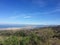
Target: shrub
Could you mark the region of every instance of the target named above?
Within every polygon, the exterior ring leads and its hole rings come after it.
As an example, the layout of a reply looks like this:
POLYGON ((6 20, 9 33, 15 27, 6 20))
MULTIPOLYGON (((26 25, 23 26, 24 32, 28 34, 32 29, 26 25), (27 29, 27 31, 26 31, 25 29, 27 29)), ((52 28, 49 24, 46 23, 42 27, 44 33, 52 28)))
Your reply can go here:
POLYGON ((19 42, 17 37, 15 36, 11 36, 9 37, 7 38, 9 39, 4 40, 4 45, 18 45, 19 43, 17 42, 19 42))

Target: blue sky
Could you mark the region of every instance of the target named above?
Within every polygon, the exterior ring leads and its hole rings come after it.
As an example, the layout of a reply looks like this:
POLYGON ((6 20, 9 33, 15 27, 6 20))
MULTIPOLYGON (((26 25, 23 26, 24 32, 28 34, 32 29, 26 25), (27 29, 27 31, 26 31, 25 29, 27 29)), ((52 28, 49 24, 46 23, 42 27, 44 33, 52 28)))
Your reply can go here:
POLYGON ((60 0, 0 0, 0 24, 41 24, 48 25, 53 24, 54 25, 55 24, 60 25, 60 0))

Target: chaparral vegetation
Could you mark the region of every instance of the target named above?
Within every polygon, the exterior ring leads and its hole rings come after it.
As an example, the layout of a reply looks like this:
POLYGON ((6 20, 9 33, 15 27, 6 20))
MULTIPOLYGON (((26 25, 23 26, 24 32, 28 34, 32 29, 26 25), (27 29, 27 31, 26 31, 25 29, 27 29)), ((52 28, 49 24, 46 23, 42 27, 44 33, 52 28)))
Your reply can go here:
POLYGON ((57 27, 49 27, 39 28, 26 30, 22 29, 24 30, 1 30, 0 33, 0 45, 60 45, 60 26, 55 26, 57 27))

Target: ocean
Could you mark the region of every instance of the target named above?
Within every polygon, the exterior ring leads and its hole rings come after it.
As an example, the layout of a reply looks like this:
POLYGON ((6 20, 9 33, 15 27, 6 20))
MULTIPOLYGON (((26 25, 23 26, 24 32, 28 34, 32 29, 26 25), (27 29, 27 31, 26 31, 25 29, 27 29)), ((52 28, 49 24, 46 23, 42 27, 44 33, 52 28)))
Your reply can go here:
POLYGON ((5 25, 0 25, 0 28, 19 28, 27 26, 25 25, 10 25, 6 24, 8 25, 3 24, 5 25))
POLYGON ((0 24, 0 28, 21 28, 31 26, 29 27, 35 28, 46 27, 46 25, 30 25, 18 24, 2 24, 1 26, 0 24))

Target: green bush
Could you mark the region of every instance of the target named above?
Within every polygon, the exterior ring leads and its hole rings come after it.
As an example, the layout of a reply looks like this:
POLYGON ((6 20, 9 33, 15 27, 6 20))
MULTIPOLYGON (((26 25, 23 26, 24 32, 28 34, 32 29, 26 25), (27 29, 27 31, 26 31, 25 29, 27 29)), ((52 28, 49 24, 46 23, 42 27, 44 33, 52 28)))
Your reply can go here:
POLYGON ((19 41, 17 37, 15 36, 9 36, 11 37, 7 37, 9 38, 4 40, 4 45, 18 45, 19 43, 19 41))
POLYGON ((22 39, 20 41, 20 45, 29 45, 30 37, 22 37, 22 39))
POLYGON ((23 31, 18 31, 13 34, 16 36, 22 36, 22 37, 26 36, 25 32, 23 31))

